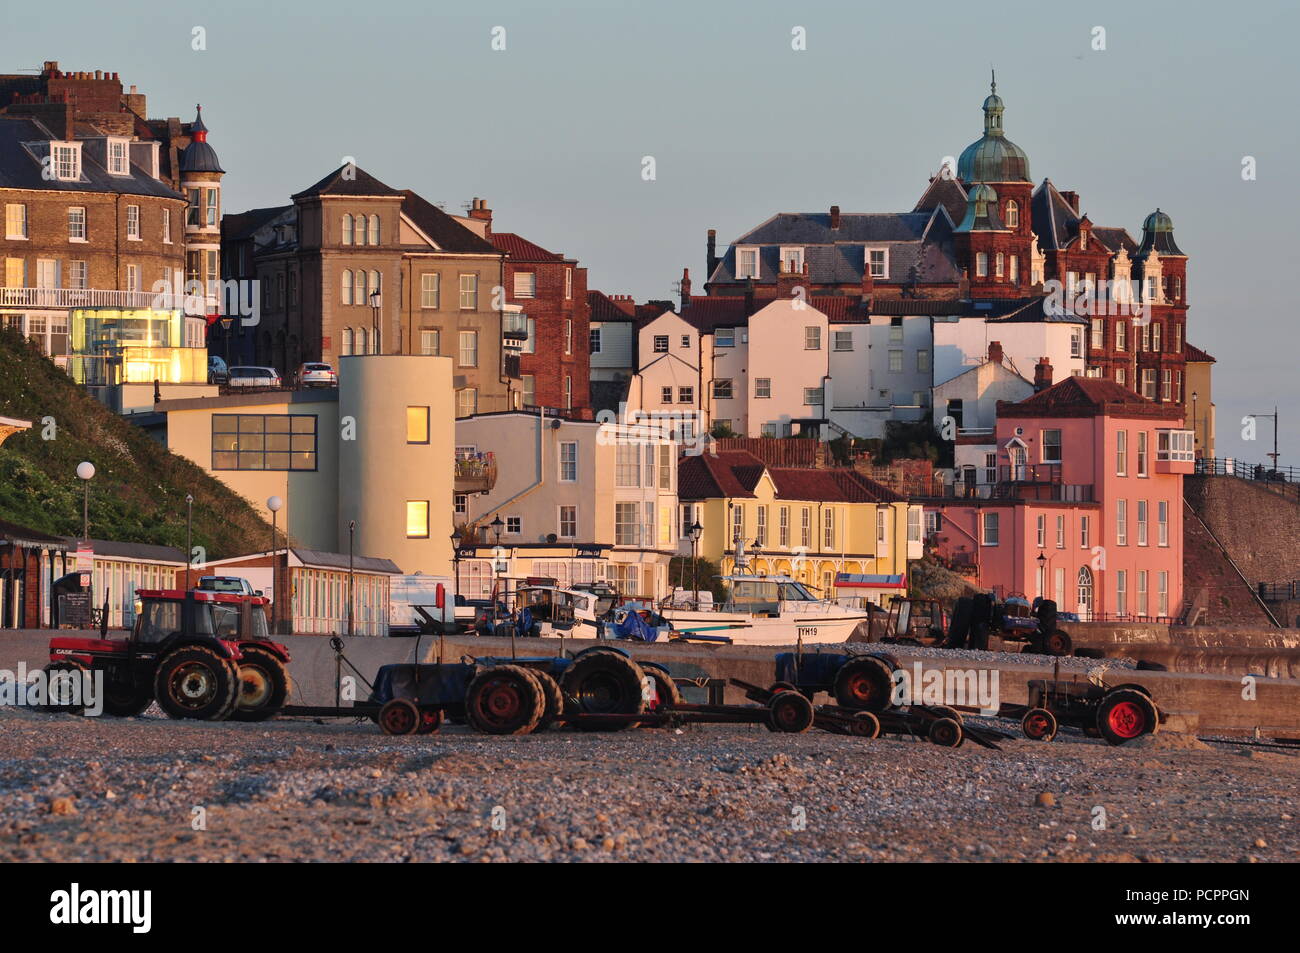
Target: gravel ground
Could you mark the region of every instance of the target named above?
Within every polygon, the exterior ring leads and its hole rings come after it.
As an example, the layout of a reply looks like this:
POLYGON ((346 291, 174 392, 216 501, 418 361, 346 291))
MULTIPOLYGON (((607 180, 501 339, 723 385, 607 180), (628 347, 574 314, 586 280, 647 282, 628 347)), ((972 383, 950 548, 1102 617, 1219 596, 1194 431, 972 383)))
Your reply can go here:
POLYGON ((389 738, 367 723, 283 719, 261 724, 178 722, 159 717, 95 719, 0 708, 0 848, 15 861, 715 861, 839 860, 1300 861, 1294 794, 1300 787, 1300 754, 1210 746, 1168 733, 1117 749, 1064 732, 1050 745, 1011 739, 1000 753, 972 746, 946 750, 908 738, 858 739, 822 733, 775 735, 757 726, 704 726, 603 735, 559 732, 497 739, 452 726, 433 736, 389 738), (1105 829, 1095 829, 1098 807, 1105 811, 1105 829))

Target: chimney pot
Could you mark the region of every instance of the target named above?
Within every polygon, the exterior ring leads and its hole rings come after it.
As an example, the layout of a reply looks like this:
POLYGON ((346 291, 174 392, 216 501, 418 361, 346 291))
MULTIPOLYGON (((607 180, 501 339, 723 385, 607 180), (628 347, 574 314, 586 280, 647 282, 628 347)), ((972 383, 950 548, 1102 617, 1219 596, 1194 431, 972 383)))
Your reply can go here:
POLYGON ((988 360, 993 363, 1002 364, 1004 356, 1003 349, 1000 341, 991 341, 988 346, 988 360))
POLYGON ((1052 386, 1053 368, 1049 361, 1049 357, 1043 356, 1039 361, 1035 368, 1034 388, 1036 392, 1046 389, 1052 386))
POLYGON ((830 209, 830 227, 837 230, 840 226, 841 211, 839 205, 833 205, 830 209))

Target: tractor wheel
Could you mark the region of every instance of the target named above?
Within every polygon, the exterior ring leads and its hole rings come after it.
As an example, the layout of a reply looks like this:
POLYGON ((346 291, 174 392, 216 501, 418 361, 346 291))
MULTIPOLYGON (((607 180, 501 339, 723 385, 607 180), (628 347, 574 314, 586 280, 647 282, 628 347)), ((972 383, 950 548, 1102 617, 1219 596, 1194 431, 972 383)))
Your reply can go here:
POLYGON ((544 712, 533 733, 539 733, 547 730, 562 713, 564 709, 564 699, 558 683, 553 676, 547 672, 535 669, 529 669, 530 673, 534 676, 542 690, 544 698, 544 712))
POLYGON ((1045 638, 1044 643, 1046 654, 1057 657, 1070 657, 1073 647, 1072 639, 1065 631, 1057 629, 1045 638))
POLYGON ((502 665, 488 668, 478 674, 470 683, 466 697, 466 710, 469 723, 477 731, 497 735, 527 734, 536 728, 545 711, 545 696, 540 684, 530 671, 518 666, 502 665))
POLYGON ((394 698, 385 703, 380 709, 378 720, 381 729, 386 735, 402 736, 416 733, 421 723, 421 712, 410 698, 394 698))
POLYGON ((773 730, 784 733, 801 733, 806 731, 812 726, 814 719, 813 705, 802 695, 797 692, 778 692, 768 703, 768 721, 773 730))
POLYGON ((229 717, 238 701, 240 681, 236 664, 205 646, 192 645, 177 649, 163 658, 155 674, 154 695, 163 711, 171 717, 210 720, 221 720, 229 717))
POLYGON ((929 706, 928 711, 938 718, 947 718, 960 724, 964 724, 963 716, 955 709, 948 706, 929 706))
MULTIPOLYGON (((646 707, 644 688, 645 673, 635 661, 614 651, 594 651, 578 655, 562 677, 562 686, 565 696, 574 702, 573 712, 583 714, 642 714, 646 707)), ((615 731, 627 728, 627 724, 585 725, 578 723, 583 730, 615 731)))
POLYGON ((1024 716, 1021 723, 1022 731, 1027 738, 1038 741, 1051 741, 1057 734, 1059 727, 1057 719, 1051 711, 1041 708, 1032 708, 1024 716))
POLYGON ((420 720, 415 733, 421 735, 435 734, 441 727, 443 720, 443 711, 439 708, 419 708, 420 720))
POLYGON ((86 675, 90 674, 86 668, 74 662, 54 662, 44 667, 46 697, 43 708, 47 712, 58 713, 82 714, 85 707, 83 695, 86 682, 86 675))
POLYGON ((242 721, 259 721, 275 716, 283 707, 289 691, 289 675, 283 662, 272 653, 257 647, 241 646, 243 656, 239 662, 240 692, 236 709, 231 716, 231 720, 242 721))
POLYGON ((855 712, 850 723, 849 733, 855 736, 875 739, 880 736, 881 729, 881 723, 874 713, 866 710, 855 712))
POLYGON ((880 712, 890 707, 894 684, 891 669, 883 660, 874 656, 861 656, 846 662, 839 670, 834 680, 833 693, 838 703, 845 707, 880 712))
POLYGON ((1110 745, 1119 745, 1143 735, 1155 731, 1157 723, 1156 709, 1150 697, 1144 693, 1130 689, 1111 691, 1102 700, 1097 709, 1096 726, 1101 735, 1110 745))
POLYGON ((130 685, 105 685, 103 709, 106 714, 116 717, 134 717, 139 715, 153 702, 153 696, 146 691, 142 691, 130 685))
POLYGON ((960 746, 964 740, 964 734, 960 724, 948 718, 940 718, 930 723, 927 733, 928 740, 935 745, 954 748, 960 746))
POLYGON ((652 666, 643 667, 645 678, 649 679, 652 697, 647 700, 647 709, 654 711, 665 705, 678 705, 682 703, 682 698, 676 682, 663 670, 652 666))

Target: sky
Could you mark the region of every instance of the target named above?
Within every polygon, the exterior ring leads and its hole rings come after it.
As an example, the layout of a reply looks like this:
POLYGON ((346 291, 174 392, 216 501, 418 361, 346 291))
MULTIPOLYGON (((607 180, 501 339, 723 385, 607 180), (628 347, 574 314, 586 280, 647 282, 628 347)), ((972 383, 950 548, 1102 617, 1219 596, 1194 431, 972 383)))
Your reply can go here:
POLYGON ((1294 231, 1300 195, 1287 179, 1300 152, 1300 69, 1294 49, 1300 11, 1284 2, 989 3, 778 2, 717 0, 628 2, 450 3, 439 0, 243 0, 104 3, 66 0, 59 4, 9 4, 0 36, 0 72, 38 71, 43 60, 58 60, 62 69, 115 71, 147 96, 149 116, 191 118, 199 102, 224 168, 225 212, 279 204, 351 158, 386 184, 414 190, 458 215, 472 196, 486 197, 498 231, 515 231, 588 267, 590 288, 647 298, 671 298, 685 266, 702 292, 706 230, 716 227, 720 246, 779 211, 909 211, 942 161, 979 137, 990 67, 996 67, 1007 135, 1028 152, 1031 176, 1077 192, 1093 224, 1126 227, 1138 239, 1143 218, 1157 206, 1172 216, 1179 245, 1188 256, 1189 340, 1214 355, 1219 455, 1264 462, 1273 422, 1261 419, 1255 442, 1242 440, 1242 416, 1281 410, 1281 463, 1300 467, 1300 375, 1292 288, 1297 271, 1294 231), (803 28, 806 49, 793 49, 795 28, 803 28), (1243 179, 1244 158, 1254 159, 1255 178, 1243 179), (654 159, 654 179, 643 177, 646 156, 654 159))

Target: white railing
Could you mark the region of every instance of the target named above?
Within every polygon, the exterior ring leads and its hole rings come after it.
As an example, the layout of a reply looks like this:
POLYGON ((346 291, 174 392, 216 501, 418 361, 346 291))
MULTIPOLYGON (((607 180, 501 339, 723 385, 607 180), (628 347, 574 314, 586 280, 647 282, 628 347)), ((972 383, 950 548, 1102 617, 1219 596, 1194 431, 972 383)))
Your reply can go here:
POLYGON ((171 310, 183 310, 185 306, 185 294, 158 293, 151 291, 126 291, 102 289, 35 288, 19 287, 0 287, 0 306, 11 307, 64 309, 81 308, 117 308, 171 310))

